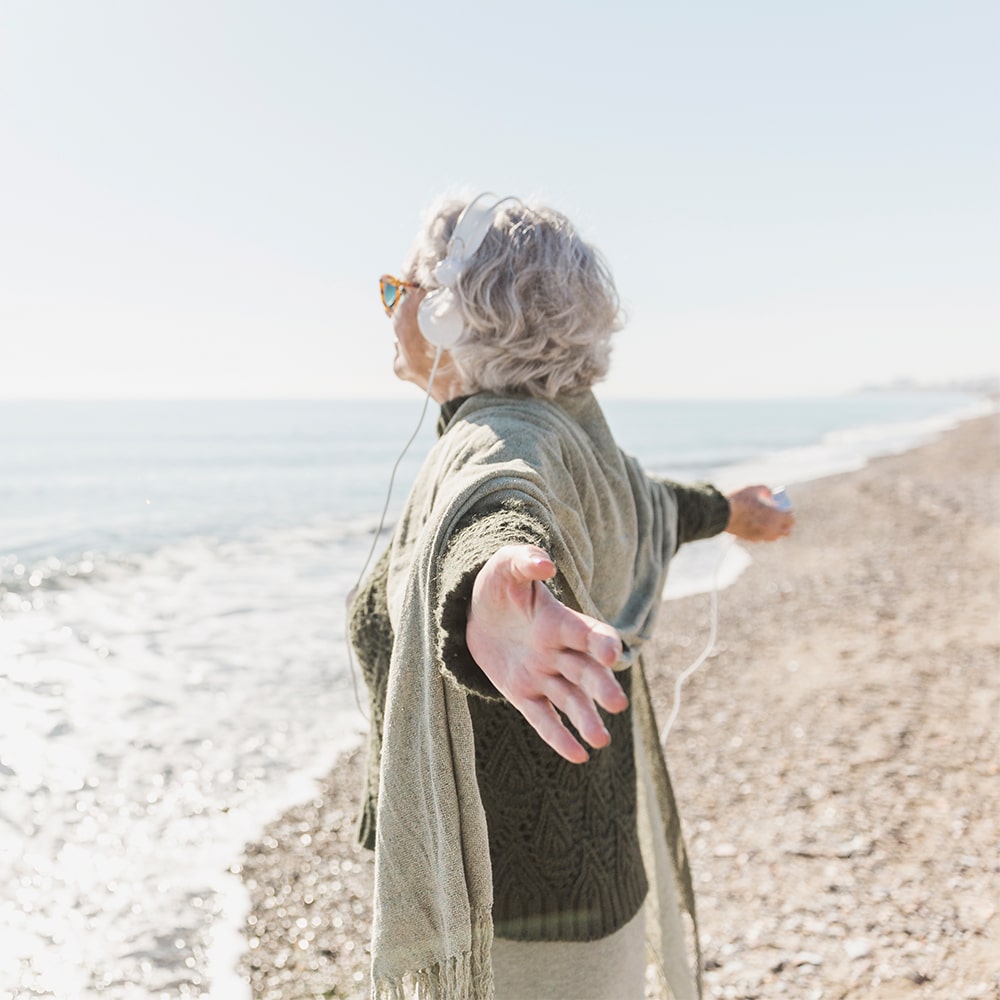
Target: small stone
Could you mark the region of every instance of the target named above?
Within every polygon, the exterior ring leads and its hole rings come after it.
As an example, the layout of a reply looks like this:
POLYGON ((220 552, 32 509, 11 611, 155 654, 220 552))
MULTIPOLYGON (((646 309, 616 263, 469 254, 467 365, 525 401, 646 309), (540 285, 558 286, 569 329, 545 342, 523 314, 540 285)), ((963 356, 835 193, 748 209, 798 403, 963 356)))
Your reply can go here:
POLYGON ((795 957, 793 961, 795 965, 800 967, 805 966, 819 966, 823 964, 823 957, 817 953, 813 952, 804 951, 798 953, 795 957))
POLYGON ((871 955, 873 948, 872 942, 865 938, 852 938, 844 941, 844 949, 849 959, 854 960, 865 958, 871 955))
POLYGON ((873 849, 872 843, 861 836, 856 836, 850 841, 841 845, 836 849, 835 854, 838 858, 845 859, 857 856, 862 857, 870 855, 873 849))

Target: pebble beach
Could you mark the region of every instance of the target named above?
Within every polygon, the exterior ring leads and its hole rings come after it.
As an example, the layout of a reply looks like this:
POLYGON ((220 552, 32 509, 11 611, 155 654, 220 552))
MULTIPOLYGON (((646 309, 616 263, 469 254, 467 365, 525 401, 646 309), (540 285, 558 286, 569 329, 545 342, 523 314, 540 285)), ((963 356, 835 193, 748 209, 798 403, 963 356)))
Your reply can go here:
MULTIPOLYGON (((719 598, 719 633, 715 651, 684 689, 683 707, 669 737, 668 757, 695 876, 707 997, 881 1000, 1000 998, 1000 727, 1000 415, 969 420, 923 447, 873 461, 861 470, 791 487, 798 521, 794 537, 771 546, 747 546, 753 563, 719 598)), ((354 843, 364 751, 343 755, 313 796, 271 823, 235 867, 251 897, 241 969, 257 1000, 367 997, 373 858, 354 843)), ((675 678, 699 653, 709 633, 709 596, 668 601, 646 660, 658 716, 664 721, 671 711, 675 678)))

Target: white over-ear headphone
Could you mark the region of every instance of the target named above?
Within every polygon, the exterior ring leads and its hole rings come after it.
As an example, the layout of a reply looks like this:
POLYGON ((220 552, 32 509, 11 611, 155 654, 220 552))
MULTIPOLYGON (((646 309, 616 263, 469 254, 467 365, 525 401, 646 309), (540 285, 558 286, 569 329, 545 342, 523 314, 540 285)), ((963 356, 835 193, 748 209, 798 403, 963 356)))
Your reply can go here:
POLYGON ((507 197, 500 199, 492 192, 484 192, 469 203, 458 218, 452 235, 448 243, 446 256, 434 267, 433 276, 443 286, 426 295, 418 307, 418 323, 421 333, 430 344, 446 350, 455 345, 465 332, 464 322, 454 288, 469 262, 481 245, 493 223, 497 209, 503 204, 517 198, 507 197))

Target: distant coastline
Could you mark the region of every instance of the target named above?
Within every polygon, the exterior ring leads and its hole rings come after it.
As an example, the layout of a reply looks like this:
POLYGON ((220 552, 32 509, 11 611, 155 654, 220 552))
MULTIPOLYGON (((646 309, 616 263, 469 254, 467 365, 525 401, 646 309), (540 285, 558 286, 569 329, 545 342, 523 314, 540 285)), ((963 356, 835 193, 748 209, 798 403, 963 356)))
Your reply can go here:
POLYGON ((994 397, 1000 396, 1000 374, 996 374, 974 379, 961 379, 926 382, 908 378, 899 378, 886 382, 864 384, 857 391, 864 393, 926 392, 930 393, 951 392, 959 392, 994 397))

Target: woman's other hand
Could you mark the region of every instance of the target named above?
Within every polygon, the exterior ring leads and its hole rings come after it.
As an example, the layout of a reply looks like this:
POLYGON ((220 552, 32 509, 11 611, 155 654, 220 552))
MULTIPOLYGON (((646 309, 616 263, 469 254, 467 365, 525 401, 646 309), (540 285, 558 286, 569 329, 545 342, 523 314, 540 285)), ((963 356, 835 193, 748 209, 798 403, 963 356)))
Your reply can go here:
POLYGON ((746 486, 728 495, 730 506, 730 516, 726 531, 746 541, 772 541, 790 534, 796 519, 792 512, 781 510, 774 501, 771 491, 767 486, 762 485, 746 486))
POLYGON ((612 713, 623 711, 629 703, 611 668, 621 656, 622 643, 613 627, 570 609, 555 598, 543 582, 555 576, 556 567, 544 550, 532 545, 509 545, 498 550, 479 571, 473 589, 466 631, 467 645, 474 659, 495 686, 527 720, 545 742, 571 763, 585 763, 590 757, 556 711, 562 711, 591 748, 607 746, 611 738, 597 710, 597 705, 612 713))

